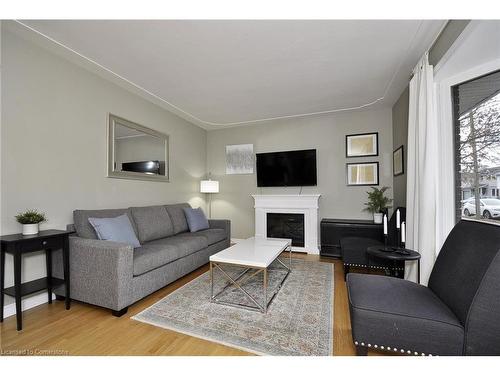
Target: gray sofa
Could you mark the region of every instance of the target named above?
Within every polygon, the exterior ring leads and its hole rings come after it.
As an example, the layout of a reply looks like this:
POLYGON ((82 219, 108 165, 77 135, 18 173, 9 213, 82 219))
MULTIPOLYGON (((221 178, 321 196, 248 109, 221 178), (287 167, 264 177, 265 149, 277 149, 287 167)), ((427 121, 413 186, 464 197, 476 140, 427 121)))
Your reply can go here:
MULTIPOLYGON (((128 306, 207 263, 210 255, 229 247, 230 243, 230 222, 226 220, 209 220, 210 229, 190 234, 183 210, 190 205, 186 203, 163 206, 133 207, 124 209, 74 210, 74 228, 76 235, 70 237, 70 282, 71 298, 80 301, 110 309, 115 316, 120 316, 126 313, 128 306), (115 217, 127 213, 142 247, 134 249, 129 245, 116 242, 98 240, 95 231, 88 221, 88 217, 115 217)), ((64 295, 64 290, 55 290, 59 299, 64 295)), ((56 263, 55 269, 61 269, 56 263)))

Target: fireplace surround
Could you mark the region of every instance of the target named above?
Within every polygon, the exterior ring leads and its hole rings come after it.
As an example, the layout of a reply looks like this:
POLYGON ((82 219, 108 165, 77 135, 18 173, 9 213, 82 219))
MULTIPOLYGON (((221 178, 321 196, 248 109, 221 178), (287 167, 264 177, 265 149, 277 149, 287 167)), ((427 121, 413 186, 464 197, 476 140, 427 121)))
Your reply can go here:
POLYGON ((292 250, 302 252, 306 252, 312 254, 319 254, 318 241, 319 224, 318 217, 319 202, 320 194, 305 194, 303 195, 252 195, 255 201, 255 237, 267 237, 268 231, 268 214, 296 214, 303 215, 303 244, 296 242, 296 246, 292 245, 292 250))

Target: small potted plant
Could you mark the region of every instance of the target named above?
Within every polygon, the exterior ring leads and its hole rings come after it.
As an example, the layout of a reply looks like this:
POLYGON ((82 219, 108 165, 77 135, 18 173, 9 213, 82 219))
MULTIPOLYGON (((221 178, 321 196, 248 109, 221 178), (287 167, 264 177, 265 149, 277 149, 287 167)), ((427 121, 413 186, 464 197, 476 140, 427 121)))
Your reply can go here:
POLYGON ((37 210, 31 209, 17 215, 15 217, 18 223, 22 224, 22 235, 33 235, 39 233, 39 223, 46 221, 46 217, 44 213, 38 212, 37 210))
POLYGON ((383 214, 387 209, 391 207, 390 204, 393 200, 383 194, 390 188, 386 187, 383 187, 380 189, 372 187, 372 191, 367 191, 368 197, 368 202, 364 204, 367 206, 364 210, 373 213, 374 223, 381 224, 383 220, 383 214))

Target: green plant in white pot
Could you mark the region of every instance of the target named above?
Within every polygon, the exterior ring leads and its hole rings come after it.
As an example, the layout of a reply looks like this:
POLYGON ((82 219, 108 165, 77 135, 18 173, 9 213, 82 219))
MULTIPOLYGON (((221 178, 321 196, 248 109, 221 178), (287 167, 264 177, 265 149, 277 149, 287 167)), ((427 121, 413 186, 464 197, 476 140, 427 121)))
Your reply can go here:
POLYGON ((44 213, 39 212, 36 210, 32 209, 21 213, 15 216, 18 223, 22 224, 22 235, 33 235, 39 233, 39 223, 46 221, 46 217, 44 213))
POLYGON ((367 207, 363 210, 373 213, 374 223, 381 224, 383 220, 383 214, 387 209, 391 207, 390 204, 393 200, 383 195, 390 187, 383 187, 380 189, 372 187, 372 191, 367 191, 368 197, 368 202, 364 204, 367 207))

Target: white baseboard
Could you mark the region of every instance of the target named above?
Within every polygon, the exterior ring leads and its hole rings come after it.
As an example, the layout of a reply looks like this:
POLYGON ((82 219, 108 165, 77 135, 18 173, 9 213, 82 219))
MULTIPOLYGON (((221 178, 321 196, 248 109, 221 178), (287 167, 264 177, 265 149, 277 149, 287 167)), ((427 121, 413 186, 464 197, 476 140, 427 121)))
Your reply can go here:
POLYGON ((231 238, 231 243, 237 243, 243 241, 244 239, 235 238, 231 238))
MULTIPOLYGON (((45 292, 27 297, 23 298, 21 302, 22 311, 25 311, 34 307, 48 303, 48 298, 46 290, 45 292)), ((16 310, 15 303, 11 303, 11 304, 4 306, 4 318, 11 316, 16 314, 16 310)), ((55 300, 55 294, 53 294, 53 300, 55 300)))

